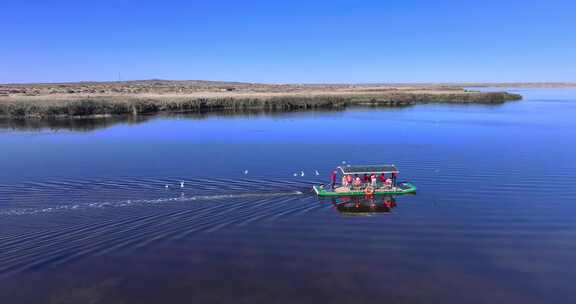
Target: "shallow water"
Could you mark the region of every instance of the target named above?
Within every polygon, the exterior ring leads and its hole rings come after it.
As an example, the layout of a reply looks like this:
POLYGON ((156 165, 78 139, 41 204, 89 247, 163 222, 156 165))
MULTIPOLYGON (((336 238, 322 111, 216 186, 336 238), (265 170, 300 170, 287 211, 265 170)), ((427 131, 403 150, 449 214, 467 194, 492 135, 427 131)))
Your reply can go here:
POLYGON ((310 112, 275 115, 151 117, 132 122, 114 121, 48 125, 0 121, 0 297, 3 303, 222 303, 305 303, 323 301, 329 303, 567 303, 574 297, 576 234, 576 89, 513 89, 526 99, 498 106, 426 105, 397 109, 352 109, 341 112, 310 112), (348 164, 395 163, 401 170, 401 179, 408 179, 420 187, 417 195, 347 202, 317 199, 310 191, 311 184, 327 181, 330 169, 344 161, 348 164))

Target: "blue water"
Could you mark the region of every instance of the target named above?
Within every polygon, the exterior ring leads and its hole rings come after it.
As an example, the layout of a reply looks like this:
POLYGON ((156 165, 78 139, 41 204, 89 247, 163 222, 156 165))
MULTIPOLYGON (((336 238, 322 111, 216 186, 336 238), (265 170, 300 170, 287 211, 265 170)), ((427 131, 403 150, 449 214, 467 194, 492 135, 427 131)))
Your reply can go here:
POLYGON ((496 106, 474 105, 424 105, 392 109, 357 108, 339 112, 304 112, 267 115, 149 116, 138 121, 115 120, 102 123, 47 124, 0 121, 0 299, 7 303, 146 303, 168 302, 305 303, 313 302, 353 303, 565 303, 576 296, 572 286, 576 276, 574 261, 576 226, 576 89, 513 89, 525 99, 496 106), (309 190, 313 184, 327 181, 331 169, 340 164, 392 163, 401 169, 400 178, 409 180, 419 187, 418 195, 355 201, 335 201, 316 198, 309 190))

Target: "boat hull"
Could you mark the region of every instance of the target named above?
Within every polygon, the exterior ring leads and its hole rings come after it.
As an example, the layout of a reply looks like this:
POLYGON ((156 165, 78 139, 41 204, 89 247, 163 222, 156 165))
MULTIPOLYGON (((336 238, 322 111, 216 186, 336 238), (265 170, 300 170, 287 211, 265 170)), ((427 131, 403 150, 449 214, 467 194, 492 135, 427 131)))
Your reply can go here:
MULTIPOLYGON (((373 195, 396 195, 416 193, 417 187, 410 183, 403 183, 402 186, 387 190, 379 189, 374 191, 373 195)), ((331 197, 354 196, 364 196, 367 194, 363 191, 336 192, 327 190, 319 186, 313 186, 313 189, 318 196, 325 197, 331 197)))

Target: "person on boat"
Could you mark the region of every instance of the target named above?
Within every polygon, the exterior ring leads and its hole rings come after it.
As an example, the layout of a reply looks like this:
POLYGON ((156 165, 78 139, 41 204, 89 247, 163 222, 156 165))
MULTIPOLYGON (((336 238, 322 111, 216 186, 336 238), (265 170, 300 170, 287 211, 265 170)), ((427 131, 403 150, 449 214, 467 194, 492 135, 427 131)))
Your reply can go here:
POLYGON ((347 175, 346 176, 346 184, 347 186, 351 186, 353 181, 353 179, 351 175, 349 174, 347 175))
POLYGON ((384 186, 386 181, 386 178, 385 173, 381 173, 380 178, 381 187, 382 186, 384 186))
POLYGON ((359 176, 356 176, 354 180, 354 181, 353 185, 355 189, 357 189, 361 188, 362 184, 362 182, 359 176))
POLYGON ((392 180, 391 178, 387 178, 385 182, 385 186, 388 188, 392 187, 392 180))
POLYGON ((370 181, 370 178, 368 174, 364 174, 363 178, 363 182, 367 185, 365 186, 369 185, 370 181))
POLYGON ((342 176, 342 185, 343 187, 347 187, 349 186, 349 182, 348 181, 347 176, 342 176))
POLYGON ((370 177, 371 182, 371 186, 374 188, 378 187, 377 186, 377 178, 375 173, 372 173, 370 177))
POLYGON ((397 173, 396 172, 392 172, 392 185, 395 186, 396 186, 397 177, 397 173))
POLYGON ((337 170, 333 170, 331 174, 332 187, 333 191, 336 187, 337 170))

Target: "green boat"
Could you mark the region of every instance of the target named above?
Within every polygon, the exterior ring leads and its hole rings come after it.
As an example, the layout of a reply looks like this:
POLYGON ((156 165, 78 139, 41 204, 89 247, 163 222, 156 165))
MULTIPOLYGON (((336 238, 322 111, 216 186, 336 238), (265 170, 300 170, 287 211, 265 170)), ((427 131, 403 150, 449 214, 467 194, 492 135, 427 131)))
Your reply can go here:
POLYGON ((339 166, 332 173, 332 181, 328 186, 322 185, 313 186, 313 189, 317 195, 322 197, 347 196, 396 195, 416 193, 416 186, 408 182, 395 182, 399 171, 394 165, 351 166, 339 166), (335 182, 339 171, 342 175, 342 183, 338 184, 335 182))

